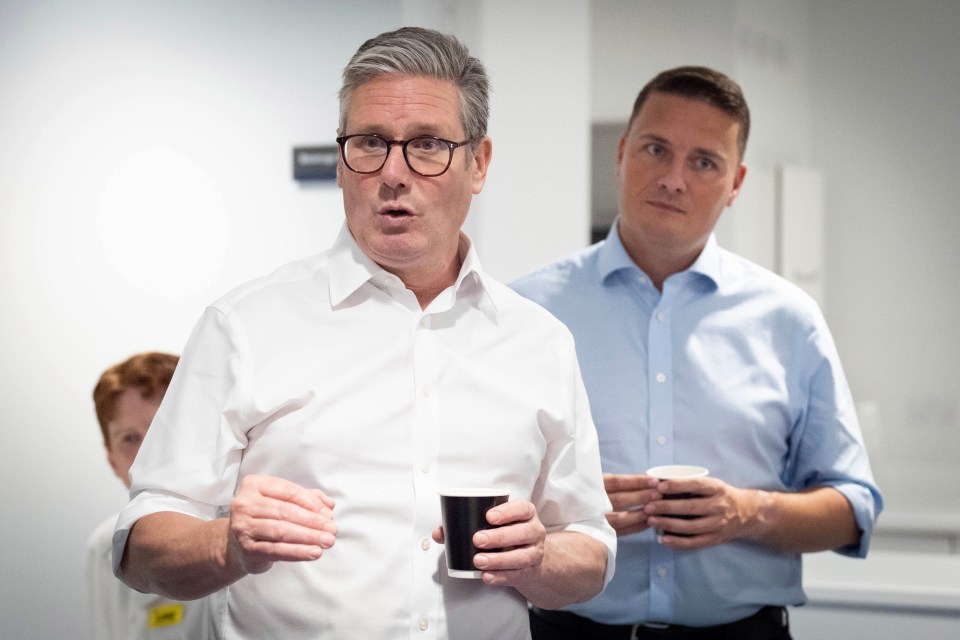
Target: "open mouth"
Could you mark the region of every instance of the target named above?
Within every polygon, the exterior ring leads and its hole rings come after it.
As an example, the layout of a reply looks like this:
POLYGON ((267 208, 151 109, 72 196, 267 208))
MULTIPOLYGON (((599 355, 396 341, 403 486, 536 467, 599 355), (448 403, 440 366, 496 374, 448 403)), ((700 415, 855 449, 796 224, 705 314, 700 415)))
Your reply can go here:
POLYGON ((385 208, 380 211, 381 214, 394 219, 398 219, 410 216, 413 214, 410 211, 404 208, 385 208))

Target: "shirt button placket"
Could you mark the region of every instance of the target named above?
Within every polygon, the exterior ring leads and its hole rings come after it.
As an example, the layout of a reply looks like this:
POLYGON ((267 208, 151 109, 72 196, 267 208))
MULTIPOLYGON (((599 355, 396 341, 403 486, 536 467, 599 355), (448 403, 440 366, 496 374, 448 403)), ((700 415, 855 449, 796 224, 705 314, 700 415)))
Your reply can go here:
MULTIPOLYGON (((649 422, 648 426, 649 466, 655 466, 675 463, 673 445, 675 441, 673 406, 672 334, 668 299, 662 297, 651 313, 648 329, 648 380, 647 389, 649 397, 649 422)), ((649 568, 650 600, 650 615, 652 619, 669 619, 673 610, 673 575, 672 570, 673 552, 659 544, 654 544, 650 547, 649 568)))
POLYGON ((417 319, 414 326, 415 335, 413 360, 414 390, 414 413, 412 467, 415 498, 415 521, 413 544, 419 551, 415 554, 412 590, 413 613, 410 620, 412 633, 425 640, 435 637, 437 628, 431 613, 440 609, 440 591, 433 579, 440 551, 428 536, 438 520, 438 505, 436 478, 436 463, 439 446, 439 395, 438 379, 440 346, 432 329, 431 315, 427 314, 417 319))
POLYGON ((653 310, 648 328, 648 373, 649 379, 647 391, 649 399, 649 441, 649 466, 656 466, 673 463, 674 426, 672 376, 672 341, 670 315, 662 298, 653 310))

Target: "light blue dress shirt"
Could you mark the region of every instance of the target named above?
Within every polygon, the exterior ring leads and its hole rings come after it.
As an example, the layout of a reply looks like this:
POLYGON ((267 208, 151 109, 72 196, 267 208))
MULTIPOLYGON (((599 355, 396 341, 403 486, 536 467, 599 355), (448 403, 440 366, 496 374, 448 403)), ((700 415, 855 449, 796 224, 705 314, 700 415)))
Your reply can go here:
MULTIPOLYGON (((850 556, 865 556, 882 500, 869 465, 848 385, 832 338, 819 308, 807 294, 782 278, 718 246, 713 235, 692 267, 665 280, 662 294, 628 256, 614 227, 606 240, 518 280, 512 287, 543 306, 571 328, 598 433, 604 472, 636 475, 657 464, 705 465, 713 476, 735 486, 790 492, 813 486, 833 486, 847 497, 863 534, 859 546, 838 550, 850 556)), ((803 603, 800 554, 778 552, 741 540, 697 551, 673 551, 657 543, 653 530, 619 538, 616 576, 599 597, 568 609, 608 625, 652 621, 699 626, 723 623, 749 616, 764 605, 795 605, 803 603)))

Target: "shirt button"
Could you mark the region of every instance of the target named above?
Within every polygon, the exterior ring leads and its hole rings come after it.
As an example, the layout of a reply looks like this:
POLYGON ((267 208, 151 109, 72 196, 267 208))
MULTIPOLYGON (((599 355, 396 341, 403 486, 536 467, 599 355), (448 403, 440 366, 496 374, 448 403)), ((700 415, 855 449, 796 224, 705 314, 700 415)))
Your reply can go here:
POLYGON ((431 390, 429 386, 428 385, 424 385, 421 390, 422 397, 429 398, 431 394, 431 390))
POLYGON ((658 382, 662 383, 666 381, 666 376, 665 374, 661 372, 662 373, 657 373, 656 378, 658 382))
POLYGON ((662 446, 666 444, 667 443, 667 439, 665 436, 661 435, 662 436, 658 436, 657 441, 658 444, 662 446))
POLYGON ((430 464, 425 462, 421 464, 420 469, 423 474, 426 474, 430 472, 430 464))
POLYGON ((667 573, 667 569, 666 568, 661 566, 657 569, 657 573, 658 577, 663 578, 665 577, 667 573))
POLYGON ((425 537, 420 540, 420 544, 419 545, 422 550, 425 551, 429 550, 430 546, 430 539, 429 539, 425 537))
POLYGON ((417 624, 419 631, 426 631, 429 626, 429 620, 425 617, 419 617, 417 624))
POLYGON ((666 313, 662 312, 659 312, 656 316, 657 320, 661 322, 665 320, 666 318, 666 313))

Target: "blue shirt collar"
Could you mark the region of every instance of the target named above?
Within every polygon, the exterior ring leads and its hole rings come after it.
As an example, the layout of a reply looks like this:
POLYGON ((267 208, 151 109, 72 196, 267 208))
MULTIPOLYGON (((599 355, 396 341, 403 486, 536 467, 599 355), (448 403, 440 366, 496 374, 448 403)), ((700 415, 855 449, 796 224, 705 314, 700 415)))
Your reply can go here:
MULTIPOLYGON (((599 253, 597 265, 599 280, 604 283, 614 273, 626 270, 633 270, 643 273, 629 255, 623 245, 618 232, 619 216, 614 222, 603 244, 599 249, 599 253)), ((719 288, 721 280, 721 253, 716 240, 715 234, 711 233, 703 250, 695 261, 684 273, 692 273, 707 279, 715 288, 719 288)))

